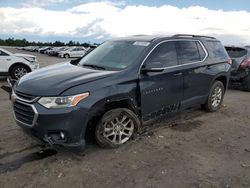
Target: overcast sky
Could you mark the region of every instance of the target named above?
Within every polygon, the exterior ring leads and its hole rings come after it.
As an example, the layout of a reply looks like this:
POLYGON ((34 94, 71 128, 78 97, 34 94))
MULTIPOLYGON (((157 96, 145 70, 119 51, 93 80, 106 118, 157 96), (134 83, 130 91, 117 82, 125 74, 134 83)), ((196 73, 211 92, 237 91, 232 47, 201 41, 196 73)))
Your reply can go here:
POLYGON ((101 42, 113 37, 117 37, 140 34, 164 34, 169 35, 179 33, 187 33, 207 35, 212 35, 222 40, 224 44, 230 44, 241 45, 250 44, 250 4, 249 0, 212 0, 208 1, 190 0, 151 0, 105 1, 81 0, 14 0, 10 1, 4 0, 0 0, 0 38, 12 37, 17 38, 27 38, 28 40, 45 41, 53 41, 57 40, 66 41, 71 40, 80 41, 101 42))

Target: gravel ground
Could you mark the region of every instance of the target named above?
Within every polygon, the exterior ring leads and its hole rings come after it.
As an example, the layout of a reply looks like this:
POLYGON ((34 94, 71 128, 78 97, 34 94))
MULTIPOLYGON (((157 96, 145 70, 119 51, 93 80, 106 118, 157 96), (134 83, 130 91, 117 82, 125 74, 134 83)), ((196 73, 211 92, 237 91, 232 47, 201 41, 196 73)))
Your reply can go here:
MULTIPOLYGON (((182 187, 186 188, 193 187, 233 187, 237 188, 242 187, 250 187, 250 93, 237 90, 228 90, 226 94, 223 106, 217 113, 207 113, 197 108, 190 109, 170 117, 166 117, 145 128, 144 132, 135 139, 118 149, 102 149, 93 143, 89 144, 84 155, 80 156, 64 149, 59 149, 57 154, 51 149, 44 154, 36 155, 36 153, 40 149, 32 139, 24 134, 20 128, 15 125, 11 108, 11 104, 8 100, 8 95, 0 89, 0 187, 89 187, 153 187, 182 187)), ((36 53, 41 64, 41 67, 63 61, 62 59, 50 57, 36 53)), ((6 84, 5 78, 0 79, 0 85, 6 84)))

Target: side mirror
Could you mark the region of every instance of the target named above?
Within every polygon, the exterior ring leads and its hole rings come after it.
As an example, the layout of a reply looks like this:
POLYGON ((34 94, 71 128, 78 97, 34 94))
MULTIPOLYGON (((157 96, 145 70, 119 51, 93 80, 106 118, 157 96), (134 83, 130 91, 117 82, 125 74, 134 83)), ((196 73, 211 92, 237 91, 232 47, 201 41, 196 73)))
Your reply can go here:
POLYGON ((149 62, 147 63, 142 67, 142 71, 145 72, 162 72, 164 69, 163 64, 160 62, 149 62))

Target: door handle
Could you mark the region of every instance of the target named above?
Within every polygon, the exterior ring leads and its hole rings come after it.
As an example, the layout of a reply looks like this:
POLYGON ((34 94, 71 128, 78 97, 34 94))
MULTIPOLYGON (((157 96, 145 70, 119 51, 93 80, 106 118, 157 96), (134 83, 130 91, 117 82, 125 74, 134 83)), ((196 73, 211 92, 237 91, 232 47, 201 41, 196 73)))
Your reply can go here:
POLYGON ((182 76, 182 72, 176 72, 178 73, 174 73, 174 76, 182 76))

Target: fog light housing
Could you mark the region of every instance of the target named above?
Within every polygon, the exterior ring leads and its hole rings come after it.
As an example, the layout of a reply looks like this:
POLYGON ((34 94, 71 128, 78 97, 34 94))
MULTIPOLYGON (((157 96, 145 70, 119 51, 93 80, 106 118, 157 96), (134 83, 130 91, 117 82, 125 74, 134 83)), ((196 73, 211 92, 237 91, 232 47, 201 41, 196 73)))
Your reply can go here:
POLYGON ((61 130, 60 135, 61 139, 64 140, 65 139, 65 135, 61 130))
POLYGON ((51 145, 65 143, 66 141, 66 136, 64 132, 63 131, 57 131, 59 132, 54 132, 48 133, 48 135, 44 137, 46 137, 45 141, 49 143, 51 145))

